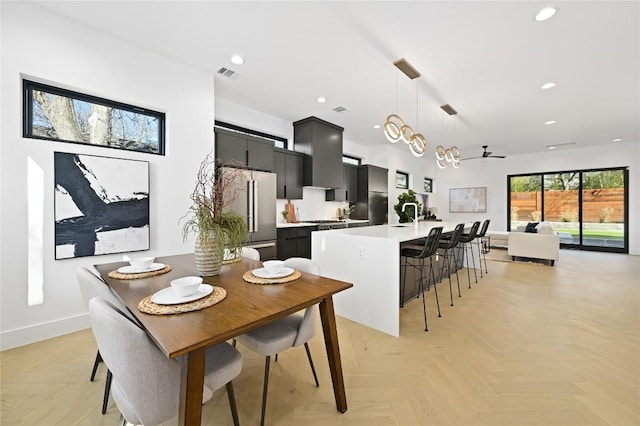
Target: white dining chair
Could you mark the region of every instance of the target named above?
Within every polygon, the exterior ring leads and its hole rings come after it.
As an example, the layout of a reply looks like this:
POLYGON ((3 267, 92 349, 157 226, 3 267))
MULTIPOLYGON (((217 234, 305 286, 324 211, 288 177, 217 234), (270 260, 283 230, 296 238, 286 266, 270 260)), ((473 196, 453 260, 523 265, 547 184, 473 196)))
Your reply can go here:
MULTIPOLYGON (((121 420, 138 425, 157 425, 178 416, 181 368, 179 361, 167 358, 149 338, 144 330, 129 318, 118 308, 103 298, 95 297, 89 303, 89 310, 94 334, 103 358, 113 373, 112 395, 121 413, 121 420)), ((203 394, 203 403, 209 400, 215 391, 226 384, 234 425, 239 425, 232 381, 242 370, 242 358, 238 351, 226 343, 222 343, 207 350, 205 354, 205 376, 203 394)))
MULTIPOLYGON (((108 301, 119 309, 132 320, 135 321, 134 317, 129 313, 126 307, 113 293, 106 283, 102 279, 85 267, 81 267, 76 270, 76 275, 83 299, 88 309, 89 301, 94 297, 102 297, 108 301)), ((111 371, 107 368, 107 373, 103 398, 102 414, 106 414, 109 397, 110 386, 112 379, 111 371)), ((100 352, 98 349, 91 374, 90 381, 94 381, 99 364, 103 361, 100 352)))
MULTIPOLYGON (((317 377, 308 343, 315 333, 318 315, 318 305, 316 304, 301 311, 276 321, 237 337, 237 341, 253 351, 265 355, 265 366, 261 418, 261 425, 264 425, 271 356, 275 355, 277 361, 277 354, 289 348, 304 345, 314 378, 316 386, 320 387, 317 377)), ((284 261, 284 265, 303 272, 320 275, 320 267, 316 262, 306 258, 290 258, 284 261)))
POLYGON ((250 247, 244 247, 243 245, 241 252, 241 256, 252 260, 260 261, 260 255, 259 251, 254 248, 250 247))

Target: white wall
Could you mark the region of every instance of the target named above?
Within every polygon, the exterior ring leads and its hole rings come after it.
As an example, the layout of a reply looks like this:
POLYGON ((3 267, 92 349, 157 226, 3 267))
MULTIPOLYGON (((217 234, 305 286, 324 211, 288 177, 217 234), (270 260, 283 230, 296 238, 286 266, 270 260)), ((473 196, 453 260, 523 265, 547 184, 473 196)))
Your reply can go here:
MULTIPOLYGON (((122 255, 110 255, 54 261, 53 208, 53 151, 61 151, 150 161, 151 255, 182 253, 192 250, 192 242, 183 243, 179 220, 187 210, 197 168, 201 160, 213 147, 214 97, 213 77, 74 22, 32 5, 18 2, 1 2, 1 89, 0 198, 0 295, 0 347, 4 349, 51 337, 87 327, 89 322, 75 277, 76 267, 120 260, 122 255), (166 157, 120 150, 21 138, 22 111, 21 74, 32 76, 95 95, 166 112, 166 157), (44 207, 41 227, 35 230, 44 234, 43 247, 33 253, 42 259, 44 303, 32 306, 27 305, 27 285, 30 272, 28 262, 29 245, 27 227, 27 159, 32 159, 42 170, 44 207)), ((34 275, 39 268, 30 270, 34 275)))
POLYGON ((640 142, 630 142, 593 148, 559 150, 527 155, 509 156, 505 159, 481 159, 462 162, 460 169, 448 168, 437 172, 437 192, 434 202, 440 207, 438 216, 448 221, 458 222, 491 219, 490 230, 507 230, 507 175, 532 173, 628 166, 630 171, 629 196, 629 250, 631 254, 640 254, 640 159, 640 142), (448 213, 448 196, 449 188, 471 187, 482 187, 487 186, 487 213, 448 213))

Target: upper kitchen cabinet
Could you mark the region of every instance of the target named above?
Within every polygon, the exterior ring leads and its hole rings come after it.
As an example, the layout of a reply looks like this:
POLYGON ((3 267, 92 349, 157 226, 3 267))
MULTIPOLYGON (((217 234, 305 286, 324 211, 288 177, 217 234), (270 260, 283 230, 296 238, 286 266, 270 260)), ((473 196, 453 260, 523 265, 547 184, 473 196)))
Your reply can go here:
POLYGON ((274 143, 269 140, 239 133, 216 128, 215 130, 216 152, 216 159, 221 163, 227 163, 231 161, 241 162, 251 169, 274 172, 274 143))
POLYGON ((275 148, 274 151, 274 159, 275 171, 277 175, 277 193, 276 195, 278 199, 303 199, 303 154, 297 153, 282 149, 275 148))
POLYGON ((370 165, 365 165, 360 167, 359 171, 358 180, 359 194, 366 196, 366 192, 388 192, 388 169, 370 165))
POLYGON ((347 164, 342 164, 343 174, 343 185, 339 188, 331 189, 326 191, 325 201, 339 201, 358 202, 358 166, 347 164))
POLYGON ((326 188, 339 188, 343 186, 342 177, 342 162, 343 128, 315 117, 308 118, 294 122, 294 147, 296 151, 307 155, 304 159, 304 186, 310 186, 326 188))

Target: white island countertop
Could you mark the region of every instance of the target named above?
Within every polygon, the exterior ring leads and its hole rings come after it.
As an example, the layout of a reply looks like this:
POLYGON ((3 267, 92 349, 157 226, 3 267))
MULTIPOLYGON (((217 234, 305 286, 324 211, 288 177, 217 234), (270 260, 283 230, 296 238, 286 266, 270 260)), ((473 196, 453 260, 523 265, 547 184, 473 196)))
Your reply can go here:
POLYGON ((427 237, 432 228, 442 226, 444 232, 452 232, 457 224, 448 222, 422 221, 418 225, 410 224, 381 225, 312 232, 312 259, 319 264, 323 276, 353 283, 353 288, 334 296, 335 314, 398 337, 400 333, 400 248, 402 243, 413 240, 427 237))
POLYGON ((442 226, 444 232, 449 232, 454 230, 457 223, 426 221, 421 221, 416 225, 412 223, 395 224, 387 225, 377 225, 365 227, 348 228, 325 231, 318 232, 331 232, 360 237, 382 238, 399 242, 404 242, 427 237, 431 229, 435 227, 442 226))

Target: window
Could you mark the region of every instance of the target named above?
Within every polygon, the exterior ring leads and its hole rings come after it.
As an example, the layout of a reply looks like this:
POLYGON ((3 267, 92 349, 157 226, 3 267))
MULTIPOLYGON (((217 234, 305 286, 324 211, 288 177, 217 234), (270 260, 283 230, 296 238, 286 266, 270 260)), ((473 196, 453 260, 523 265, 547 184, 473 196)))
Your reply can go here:
POLYGON ((396 188, 403 189, 408 189, 409 187, 409 177, 408 173, 396 170, 396 182, 395 184, 396 188))
POLYGON ((433 191, 433 184, 432 179, 425 177, 424 180, 424 185, 423 187, 425 192, 430 193, 434 192, 433 191))
POLYGON ((359 158, 347 155, 343 155, 342 158, 342 162, 345 164, 349 164, 357 166, 360 166, 362 160, 359 158))
POLYGON ((560 238, 560 246, 591 250, 628 253, 628 170, 624 168, 608 169, 579 170, 508 176, 509 193, 508 202, 508 230, 516 230, 525 226, 528 222, 549 221, 560 238))
POLYGON ((255 136, 273 141, 276 148, 288 149, 288 140, 285 138, 246 128, 217 120, 215 120, 215 126, 221 128, 253 136, 255 136))
POLYGON ((30 138, 92 145, 164 155, 165 149, 165 114, 147 109, 36 82, 24 79, 23 84, 23 137, 30 138))

